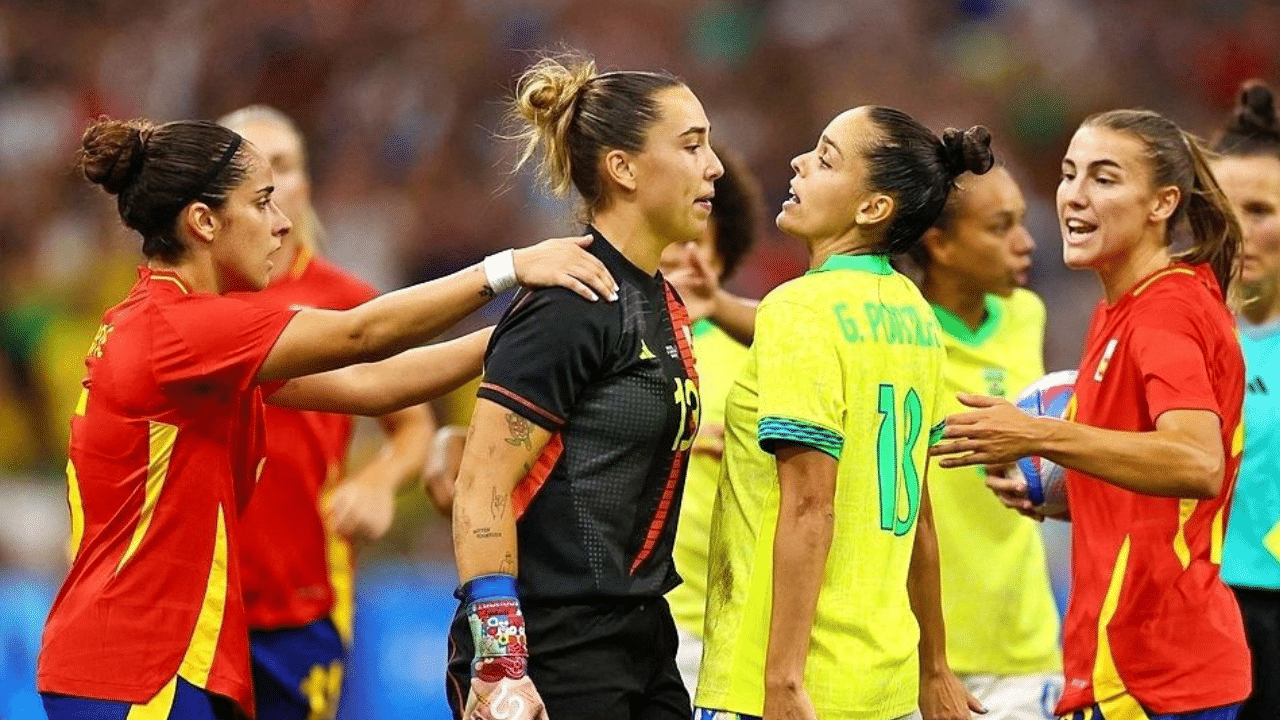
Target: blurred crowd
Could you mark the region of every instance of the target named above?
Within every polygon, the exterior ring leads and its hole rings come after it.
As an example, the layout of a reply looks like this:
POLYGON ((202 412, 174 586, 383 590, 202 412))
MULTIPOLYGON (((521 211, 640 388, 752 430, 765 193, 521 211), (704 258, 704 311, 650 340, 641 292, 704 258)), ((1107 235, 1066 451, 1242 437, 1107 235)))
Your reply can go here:
MULTIPOLYGON (((1221 118, 1243 78, 1274 78, 1280 4, 1253 0, 326 0, 8 0, 0 6, 0 476, 39 477, 56 487, 64 460, 68 418, 78 392, 84 354, 103 309, 125 294, 140 256, 137 238, 120 226, 110 201, 74 173, 74 148, 89 117, 210 118, 250 103, 271 104, 294 116, 310 141, 314 193, 325 230, 323 252, 385 290, 459 269, 500 248, 577 231, 575 206, 545 197, 530 176, 511 176, 513 144, 503 141, 505 100, 517 73, 544 52, 573 47, 595 56, 601 68, 665 69, 685 78, 707 107, 716 143, 743 155, 762 180, 769 208, 776 208, 786 192, 789 159, 806 148, 833 113, 869 102, 900 107, 934 127, 988 125, 1000 156, 1023 185, 1031 206, 1029 225, 1038 243, 1032 284, 1049 305, 1048 368, 1073 367, 1097 290, 1091 277, 1062 269, 1053 200, 1061 151, 1080 118, 1096 110, 1138 105, 1163 112, 1193 131, 1205 131, 1221 118)), ((803 270, 803 249, 781 238, 765 217, 769 231, 732 286, 756 297, 803 270)), ((444 419, 463 422, 462 411, 447 406, 444 419)))

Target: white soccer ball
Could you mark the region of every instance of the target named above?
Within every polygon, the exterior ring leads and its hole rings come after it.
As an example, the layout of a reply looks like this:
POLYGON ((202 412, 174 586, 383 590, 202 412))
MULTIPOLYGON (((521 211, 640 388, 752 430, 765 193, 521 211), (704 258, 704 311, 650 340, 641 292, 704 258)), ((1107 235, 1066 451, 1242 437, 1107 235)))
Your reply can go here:
MULTIPOLYGON (((1028 456, 1019 459, 1015 465, 1027 484, 1029 497, 1036 511, 1046 515, 1057 515, 1065 512, 1067 508, 1065 469, 1050 460, 1036 456, 1028 456)), ((1064 370, 1050 373, 1034 382, 1019 395, 1015 404, 1022 410, 1030 415, 1062 419, 1069 405, 1077 375, 1076 370, 1064 370)))

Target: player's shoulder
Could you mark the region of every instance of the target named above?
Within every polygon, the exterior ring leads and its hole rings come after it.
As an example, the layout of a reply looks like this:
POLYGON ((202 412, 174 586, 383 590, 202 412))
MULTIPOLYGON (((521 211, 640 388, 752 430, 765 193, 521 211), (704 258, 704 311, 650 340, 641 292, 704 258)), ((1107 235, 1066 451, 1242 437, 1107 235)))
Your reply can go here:
POLYGON ((1181 305, 1202 305, 1207 298, 1219 299, 1220 295, 1215 288, 1209 288, 1209 282, 1216 282, 1204 266, 1176 263, 1149 276, 1141 281, 1130 291, 1135 301, 1135 307, 1140 305, 1145 309, 1156 303, 1171 303, 1181 305))
POLYGON ((1129 313, 1134 324, 1140 326, 1166 327, 1189 324, 1235 325, 1219 292, 1207 283, 1216 282, 1198 266, 1176 264, 1139 283, 1132 291, 1132 301, 1129 313))
POLYGON ((1046 307, 1041 297, 1029 289, 1018 287, 1006 298, 997 297, 996 302, 1004 305, 1011 314, 1019 317, 1034 318, 1044 318, 1046 314, 1046 307))
POLYGON ((782 283, 766 294, 762 299, 760 305, 761 309, 772 309, 789 306, 811 309, 818 307, 827 300, 828 290, 825 274, 806 274, 782 283))
POLYGON ((562 330, 611 327, 620 324, 621 306, 625 301, 626 288, 621 288, 619 300, 612 302, 602 299, 591 301, 570 290, 559 287, 534 289, 522 289, 516 294, 499 323, 497 332, 501 333, 512 327, 533 324, 543 326, 550 330, 558 328, 562 330))
POLYGON ((311 257, 302 277, 315 286, 322 287, 336 296, 341 296, 352 301, 352 304, 358 304, 381 294, 379 290, 350 271, 319 255, 311 257))

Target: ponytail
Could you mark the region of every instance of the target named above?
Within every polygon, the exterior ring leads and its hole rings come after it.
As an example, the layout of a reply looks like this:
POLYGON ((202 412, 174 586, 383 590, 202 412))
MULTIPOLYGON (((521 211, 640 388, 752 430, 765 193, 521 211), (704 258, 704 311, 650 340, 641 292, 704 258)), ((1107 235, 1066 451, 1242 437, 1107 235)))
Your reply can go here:
POLYGON ((1224 296, 1228 297, 1230 282, 1238 273, 1243 235, 1239 222, 1209 166, 1205 153, 1197 139, 1183 133, 1194 170, 1194 181, 1185 206, 1186 216, 1193 240, 1191 248, 1178 254, 1175 259, 1192 264, 1208 264, 1212 269, 1224 296))

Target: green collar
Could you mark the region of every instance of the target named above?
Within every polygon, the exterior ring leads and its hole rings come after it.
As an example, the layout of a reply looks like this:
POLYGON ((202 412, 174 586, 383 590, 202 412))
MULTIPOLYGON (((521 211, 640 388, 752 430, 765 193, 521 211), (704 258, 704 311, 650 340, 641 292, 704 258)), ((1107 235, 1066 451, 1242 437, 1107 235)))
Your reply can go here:
POLYGON ((891 275, 895 272, 890 263, 888 255, 878 254, 843 255, 837 254, 830 257, 818 268, 807 271, 805 275, 836 270, 858 270, 879 275, 891 275))
POLYGON ((936 304, 932 306, 935 315, 943 331, 949 335, 966 344, 975 346, 984 343, 994 333, 1001 323, 1003 310, 1001 305, 997 302, 995 296, 987 294, 984 299, 986 317, 977 330, 971 330, 965 322, 946 309, 936 304))
POLYGON ((707 318, 703 318, 692 324, 691 331, 692 336, 696 338, 711 332, 715 327, 714 323, 707 318))

